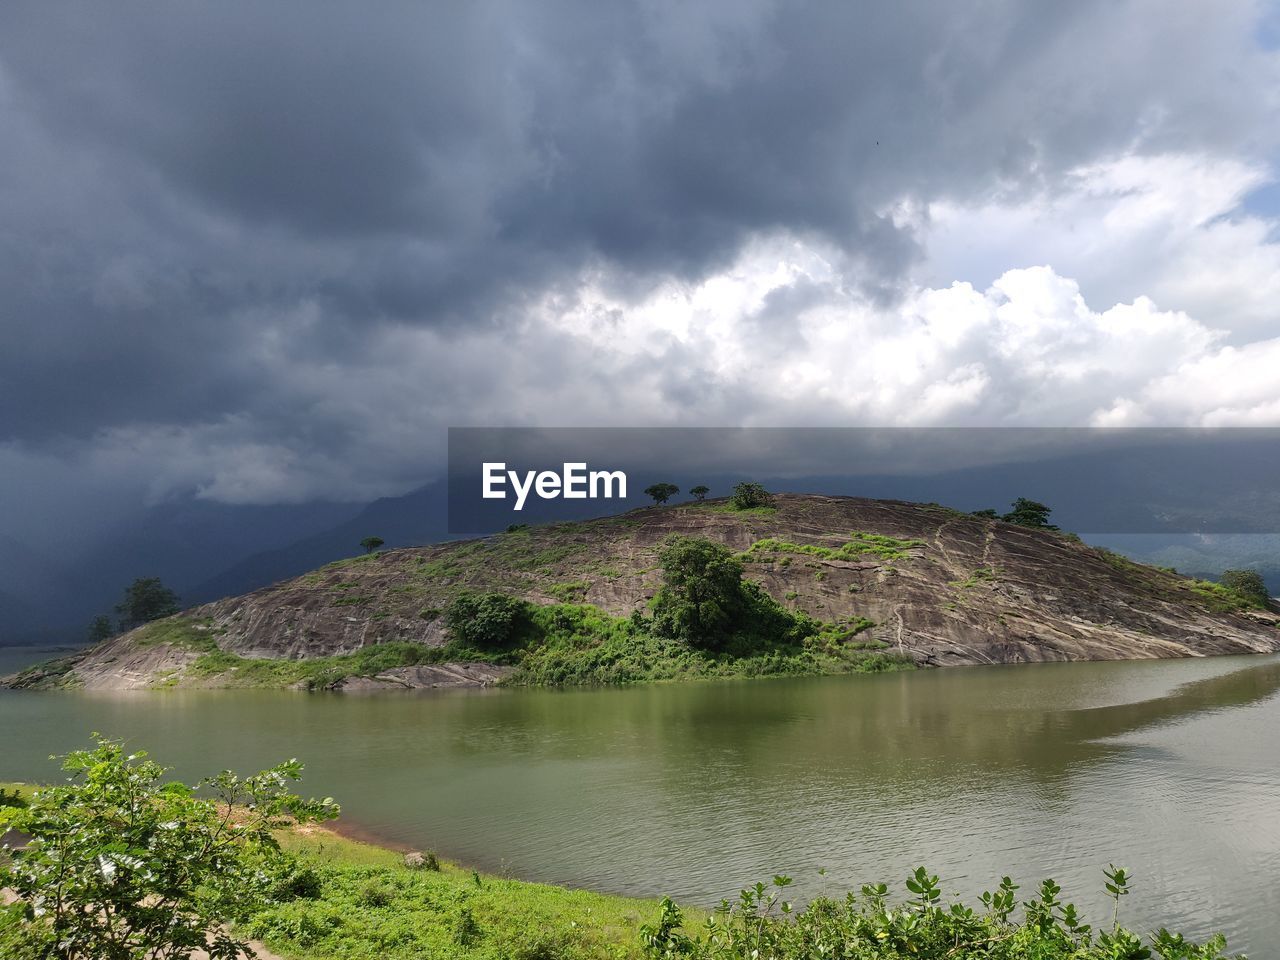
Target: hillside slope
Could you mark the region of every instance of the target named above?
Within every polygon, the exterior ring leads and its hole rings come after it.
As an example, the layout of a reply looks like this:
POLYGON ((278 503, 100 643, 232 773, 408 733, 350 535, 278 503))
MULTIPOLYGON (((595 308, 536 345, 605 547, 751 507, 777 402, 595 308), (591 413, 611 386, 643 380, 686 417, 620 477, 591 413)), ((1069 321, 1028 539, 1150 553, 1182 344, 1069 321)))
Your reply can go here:
MULTIPOLYGON (((389 551, 341 561, 265 589, 207 604, 109 641, 53 668, 26 674, 15 681, 23 687, 67 683, 100 688, 178 685, 291 684, 345 688, 490 683, 520 668, 520 653, 502 662, 436 662, 451 640, 442 613, 461 591, 501 592, 542 606, 588 604, 617 619, 644 610, 662 583, 657 552, 672 533, 723 543, 741 556, 747 576, 780 603, 830 625, 856 625, 858 649, 880 649, 922 665, 1174 657, 1280 651, 1280 616, 1253 608, 1216 586, 1137 564, 1055 533, 969 516, 935 505, 840 497, 777 495, 774 507, 738 512, 723 501, 650 508, 600 520, 522 529, 482 539, 389 551)), ((581 607, 565 606, 570 615, 581 619, 581 607)))

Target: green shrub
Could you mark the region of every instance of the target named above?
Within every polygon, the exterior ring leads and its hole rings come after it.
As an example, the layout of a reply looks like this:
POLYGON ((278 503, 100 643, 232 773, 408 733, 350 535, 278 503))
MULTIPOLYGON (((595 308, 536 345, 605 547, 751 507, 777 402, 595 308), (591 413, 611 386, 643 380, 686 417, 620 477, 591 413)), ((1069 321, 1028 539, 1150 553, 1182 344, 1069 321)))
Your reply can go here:
POLYGON ((662 637, 677 640, 696 648, 747 655, 778 647, 796 646, 804 637, 816 631, 816 623, 789 613, 756 584, 743 579, 743 563, 724 546, 702 539, 676 536, 669 539, 660 554, 665 583, 653 600, 653 631, 662 637))
POLYGON ((937 877, 921 867, 905 881, 910 900, 890 907, 886 884, 866 885, 841 901, 821 897, 799 912, 782 895, 792 879, 776 875, 772 887, 763 884, 744 890, 736 902, 724 901, 698 933, 686 932, 681 910, 669 899, 661 901, 657 922, 641 928, 641 941, 646 957, 656 960, 761 960, 907 960, 1145 960, 1155 955, 1165 960, 1216 960, 1225 956, 1225 940, 1217 935, 1200 946, 1162 928, 1144 943, 1142 938, 1118 925, 1119 901, 1129 894, 1130 877, 1124 869, 1112 868, 1105 872, 1105 887, 1115 906, 1109 929, 1086 924, 1075 906, 1060 899, 1061 888, 1051 880, 1042 882, 1035 897, 1022 903, 1023 918, 1015 919, 1017 885, 1008 877, 980 898, 980 908, 945 898, 937 877))
POLYGON ((126 754, 121 742, 98 737, 93 750, 71 752, 62 760, 67 782, 35 791, 26 807, 0 809, 0 831, 10 827, 31 836, 31 842, 0 871, 0 886, 12 892, 16 903, 0 911, 8 918, 0 923, 0 955, 7 960, 90 960, 188 956, 198 948, 216 957, 233 957, 247 948, 242 940, 227 933, 221 925, 260 907, 273 888, 272 873, 284 859, 271 828, 287 815, 301 822, 334 817, 338 810, 331 800, 307 802, 287 790, 303 769, 296 759, 244 779, 226 771, 192 786, 166 779, 168 771, 139 751, 126 754), (239 810, 234 821, 225 811, 239 810))
POLYGON ((300 899, 312 900, 321 896, 323 889, 323 881, 319 872, 310 866, 291 860, 285 864, 283 869, 279 870, 268 892, 268 899, 282 903, 300 899))
POLYGON ((515 646, 528 631, 531 605, 524 601, 499 593, 481 593, 465 592, 458 595, 446 610, 446 623, 455 641, 484 650, 506 649, 515 646))

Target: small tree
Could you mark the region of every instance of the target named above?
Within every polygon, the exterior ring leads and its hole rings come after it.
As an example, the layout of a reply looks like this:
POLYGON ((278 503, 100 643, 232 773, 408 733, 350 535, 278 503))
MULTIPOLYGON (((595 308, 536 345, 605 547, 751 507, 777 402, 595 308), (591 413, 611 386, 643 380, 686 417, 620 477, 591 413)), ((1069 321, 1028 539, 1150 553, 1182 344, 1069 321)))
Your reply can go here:
POLYGON ((382 546, 385 542, 381 537, 375 536, 368 536, 361 540, 360 544, 364 549, 367 554, 372 552, 382 546))
POLYGON ((196 784, 208 797, 180 782, 165 782, 166 770, 141 752, 126 754, 121 742, 98 737, 94 750, 73 752, 62 759, 69 783, 37 790, 25 807, 0 808, 0 832, 11 827, 32 838, 0 873, 0 883, 17 898, 0 921, 0 954, 8 960, 182 960, 203 949, 212 960, 251 956, 247 943, 228 932, 224 922, 242 917, 266 895, 283 856, 271 830, 285 815, 301 821, 331 819, 339 810, 332 800, 305 800, 288 792, 288 783, 299 779, 302 767, 295 759, 246 779, 226 771, 196 784))
POLYGON ((710 492, 710 488, 705 485, 697 485, 690 489, 690 494, 699 502, 705 500, 706 495, 710 492))
POLYGON ((1220 580, 1222 585, 1254 604, 1261 607, 1266 607, 1270 599, 1270 595, 1262 576, 1255 570, 1233 569, 1223 571, 1220 580))
POLYGON ((158 577, 136 579, 125 591, 124 599, 115 609, 120 616, 119 627, 121 631, 130 630, 140 625, 179 613, 179 597, 170 589, 164 586, 158 577))
POLYGON ((655 504, 659 505, 664 504, 673 496, 679 493, 679 489, 676 485, 665 482, 656 483, 646 488, 643 492, 654 500, 655 504))
POLYGON ((659 635, 705 649, 721 651, 732 648, 743 654, 791 644, 811 632, 817 622, 789 613, 769 597, 758 585, 744 579, 744 565, 726 546, 703 539, 677 536, 668 539, 659 554, 665 582, 653 600, 653 631, 659 635))
POLYGON ((446 609, 445 622, 455 640, 483 650, 503 649, 515 645, 531 624, 529 605, 525 601, 500 593, 483 593, 465 592, 458 595, 446 609))
POLYGON ((1012 510, 1001 518, 1006 522, 1028 527, 1058 531, 1058 527, 1048 522, 1051 509, 1044 504, 1024 497, 1019 497, 1012 503, 1012 510))
POLYGON ((731 499, 732 505, 737 509, 741 510, 772 505, 772 496, 761 484, 753 482, 741 482, 734 487, 731 499))
POLYGON ((99 615, 92 620, 89 626, 87 634, 88 641, 92 644, 100 643, 112 637, 114 633, 110 618, 106 615, 99 615))
POLYGON ((662 635, 698 646, 715 648, 723 645, 739 618, 742 604, 741 587, 744 569, 742 563, 723 545, 696 538, 676 537, 668 541, 659 555, 664 575, 664 585, 654 599, 654 620, 656 630, 662 635))

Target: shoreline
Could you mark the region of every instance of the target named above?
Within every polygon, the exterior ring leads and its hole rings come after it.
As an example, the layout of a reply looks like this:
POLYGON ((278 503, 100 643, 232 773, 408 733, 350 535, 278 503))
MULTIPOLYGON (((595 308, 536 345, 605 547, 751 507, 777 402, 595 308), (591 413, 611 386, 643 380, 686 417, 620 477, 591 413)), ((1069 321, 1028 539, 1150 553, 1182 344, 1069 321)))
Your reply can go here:
MULTIPOLYGON (((381 836, 374 830, 354 821, 348 821, 342 814, 336 819, 325 824, 310 825, 308 831, 327 833, 344 840, 402 855, 413 852, 426 852, 425 850, 381 836)), ((464 867, 470 866, 451 859, 452 862, 464 867)))
MULTIPOLYGON (((444 857, 429 867, 404 863, 405 845, 375 839, 367 827, 339 818, 325 823, 285 824, 273 831, 283 850, 315 887, 314 892, 293 894, 266 904, 235 926, 238 934, 248 937, 262 956, 299 960, 335 960, 340 956, 541 957, 608 958, 634 960, 651 955, 644 946, 644 928, 673 909, 681 930, 696 936, 716 909, 682 905, 674 907, 659 897, 626 896, 479 871, 444 857)), ((848 935, 865 936, 867 918, 879 922, 896 914, 871 904, 841 920, 848 935)), ((803 908, 791 919, 778 918, 771 933, 789 939, 790 923, 807 924, 803 908)), ((1029 935, 1031 921, 1015 921, 1014 928, 997 924, 990 929, 1002 936, 1029 935)), ((932 924, 946 919, 941 907, 927 917, 932 924)), ((742 924, 742 914, 735 920, 723 916, 720 922, 742 924)))

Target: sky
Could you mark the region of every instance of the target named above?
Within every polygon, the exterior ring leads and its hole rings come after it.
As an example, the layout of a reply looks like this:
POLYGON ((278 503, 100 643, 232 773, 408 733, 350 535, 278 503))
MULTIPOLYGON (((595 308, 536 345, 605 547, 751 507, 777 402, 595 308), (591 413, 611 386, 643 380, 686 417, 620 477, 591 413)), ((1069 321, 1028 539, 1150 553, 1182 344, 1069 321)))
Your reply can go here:
POLYGON ((1280 17, 1275 3, 1105 0, 864 3, 651 0, 364 4, 319 2, 46 3, 11 0, 0 7, 0 466, 1 536, 20 542, 91 528, 125 506, 187 498, 237 505, 369 499, 417 488, 440 471, 448 425, 1001 426, 1280 425, 1280 17))

